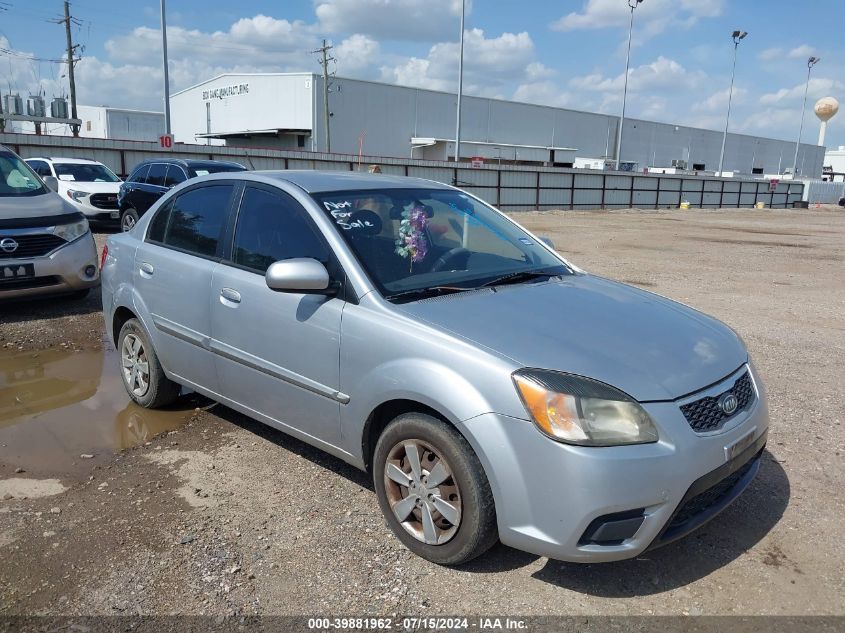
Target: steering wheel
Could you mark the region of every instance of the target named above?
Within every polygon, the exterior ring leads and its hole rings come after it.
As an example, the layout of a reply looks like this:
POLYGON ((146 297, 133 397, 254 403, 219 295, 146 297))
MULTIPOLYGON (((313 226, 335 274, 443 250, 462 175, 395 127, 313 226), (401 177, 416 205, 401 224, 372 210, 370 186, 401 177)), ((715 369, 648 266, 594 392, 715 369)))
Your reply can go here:
POLYGON ((471 253, 466 248, 460 247, 455 247, 440 256, 433 264, 431 270, 433 272, 439 272, 444 270, 455 262, 455 263, 461 258, 468 260, 471 253))

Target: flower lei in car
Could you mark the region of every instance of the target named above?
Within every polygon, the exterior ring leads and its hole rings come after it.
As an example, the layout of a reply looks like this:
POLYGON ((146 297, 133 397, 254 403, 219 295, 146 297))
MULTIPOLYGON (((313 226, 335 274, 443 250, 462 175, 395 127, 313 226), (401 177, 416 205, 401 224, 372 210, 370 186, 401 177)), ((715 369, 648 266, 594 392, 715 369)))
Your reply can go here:
POLYGON ((421 204, 415 203, 403 211, 399 229, 399 236, 396 242, 396 253, 402 257, 409 258, 412 264, 423 260, 427 254, 428 246, 425 231, 428 221, 425 210, 421 204))

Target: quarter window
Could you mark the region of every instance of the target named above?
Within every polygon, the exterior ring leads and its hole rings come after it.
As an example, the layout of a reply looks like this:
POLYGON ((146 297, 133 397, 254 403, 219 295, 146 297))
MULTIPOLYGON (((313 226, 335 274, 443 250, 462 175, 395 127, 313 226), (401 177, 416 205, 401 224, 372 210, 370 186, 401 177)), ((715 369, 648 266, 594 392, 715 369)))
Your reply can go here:
POLYGON ((147 237, 149 241, 163 243, 168 222, 173 205, 173 201, 168 201, 162 208, 158 210, 150 223, 147 237))
POLYGON ((167 169, 168 165, 164 164, 155 163, 151 165, 149 173, 146 179, 146 184, 164 187, 165 183, 167 169))
POLYGON ((223 184, 196 188, 178 196, 170 209, 168 222, 164 234, 163 244, 205 257, 212 257, 216 255, 221 233, 224 227, 230 200, 233 189, 233 185, 223 184))
POLYGON ((273 262, 293 258, 313 258, 327 264, 329 259, 327 248, 306 218, 304 210, 295 200, 285 193, 247 187, 242 200, 236 228, 233 255, 233 260, 235 264, 254 270, 263 274, 273 262))
POLYGON ((133 172, 128 180, 130 182, 140 183, 144 183, 148 174, 150 169, 150 165, 144 165, 133 172))

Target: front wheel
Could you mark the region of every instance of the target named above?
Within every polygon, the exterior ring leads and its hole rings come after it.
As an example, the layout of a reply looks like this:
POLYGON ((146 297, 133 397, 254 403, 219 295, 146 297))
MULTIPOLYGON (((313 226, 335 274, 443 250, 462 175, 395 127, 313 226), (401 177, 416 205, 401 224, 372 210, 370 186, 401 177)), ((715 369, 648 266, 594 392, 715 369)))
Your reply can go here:
POLYGON ((131 230, 139 220, 139 213, 133 208, 130 207, 122 214, 120 224, 122 232, 127 232, 131 230))
POLYGON ((127 392, 133 401, 144 408, 158 408, 174 402, 180 391, 179 385, 167 378, 146 333, 138 320, 133 318, 126 321, 120 331, 117 343, 121 366, 121 376, 127 392))
POLYGON ((481 463, 466 440, 450 425, 436 418, 422 414, 405 414, 395 419, 385 428, 376 445, 373 461, 373 477, 379 504, 392 531, 408 549, 425 559, 439 564, 456 565, 466 562, 484 553, 498 540, 496 518, 492 493, 481 463))

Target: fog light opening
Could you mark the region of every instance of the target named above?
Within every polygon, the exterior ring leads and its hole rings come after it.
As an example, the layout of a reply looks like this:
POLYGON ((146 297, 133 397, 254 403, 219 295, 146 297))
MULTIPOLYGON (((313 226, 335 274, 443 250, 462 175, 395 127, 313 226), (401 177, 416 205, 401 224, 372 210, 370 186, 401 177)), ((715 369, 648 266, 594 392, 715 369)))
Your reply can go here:
POLYGON ((89 264, 84 268, 84 272, 85 276, 90 278, 94 277, 97 271, 97 269, 95 265, 89 264))

